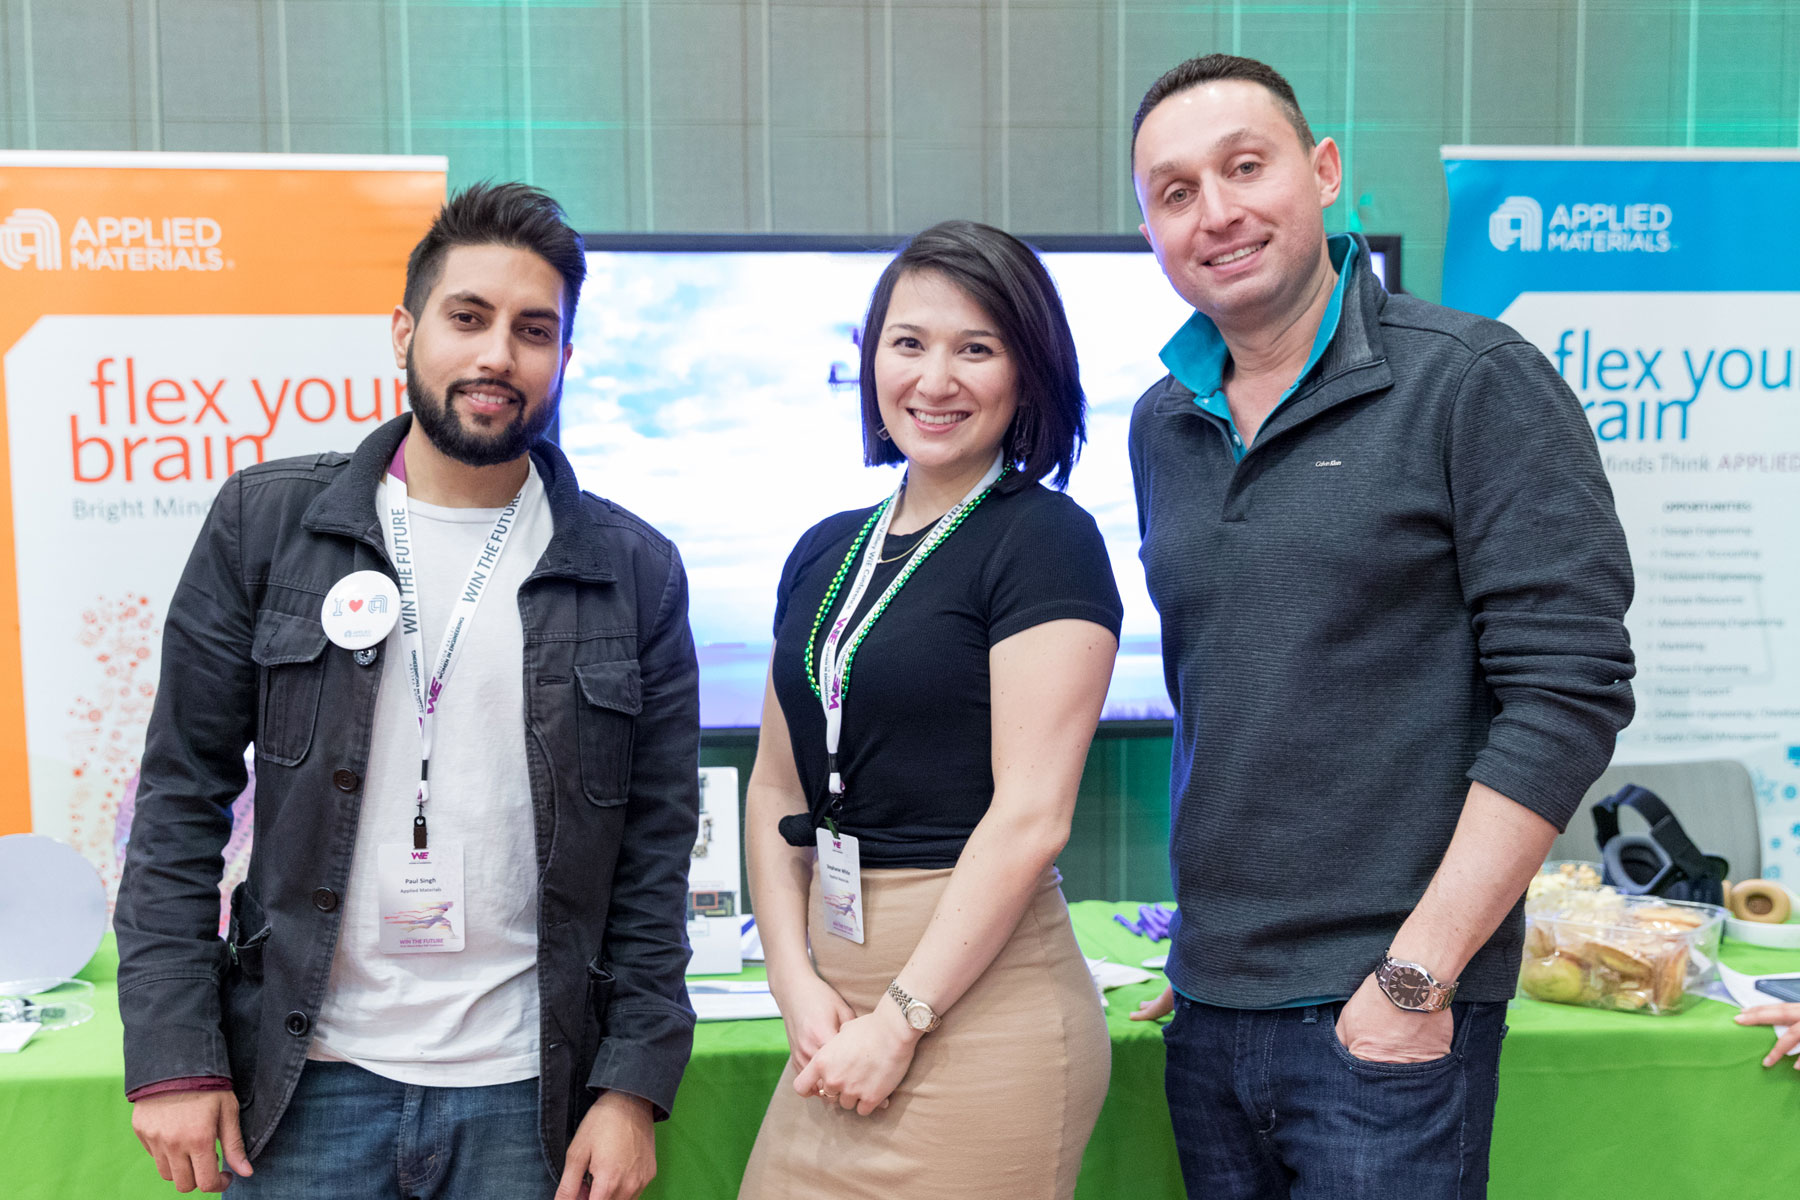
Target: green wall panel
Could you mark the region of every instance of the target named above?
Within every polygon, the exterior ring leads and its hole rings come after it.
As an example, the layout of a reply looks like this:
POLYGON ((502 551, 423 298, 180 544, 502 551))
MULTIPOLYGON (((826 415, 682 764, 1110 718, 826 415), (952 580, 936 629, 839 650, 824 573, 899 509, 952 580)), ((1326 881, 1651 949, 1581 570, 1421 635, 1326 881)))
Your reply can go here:
POLYGON ((1343 144, 1350 177, 1329 226, 1404 235, 1409 287, 1437 296, 1446 211, 1437 147, 1450 143, 1800 146, 1800 4, 1782 0, 1366 0, 1170 4, 1119 0, 106 0, 0 0, 0 141, 10 148, 157 149, 446 154, 453 186, 487 178, 524 177, 553 190, 584 229, 898 233, 950 216, 976 217, 1027 233, 1130 231, 1139 223, 1125 165, 1129 118, 1146 85, 1181 57, 1221 49, 1265 58, 1290 76, 1315 127, 1343 144))

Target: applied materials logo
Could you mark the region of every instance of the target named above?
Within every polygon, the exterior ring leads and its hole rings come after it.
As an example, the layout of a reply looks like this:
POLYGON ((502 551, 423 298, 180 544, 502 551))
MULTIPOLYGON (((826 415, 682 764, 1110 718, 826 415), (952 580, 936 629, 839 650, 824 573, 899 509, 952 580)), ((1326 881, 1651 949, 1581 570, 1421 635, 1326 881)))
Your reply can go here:
POLYGON ((1556 204, 1546 222, 1542 205, 1534 197, 1516 195, 1505 198, 1488 218, 1488 238, 1496 250, 1506 252, 1574 251, 1592 253, 1666 253, 1674 247, 1669 230, 1674 220, 1671 206, 1661 203, 1590 203, 1556 204))
POLYGON ((24 270, 28 264, 45 271, 62 269, 62 247, 60 226, 51 214, 40 209, 20 208, 0 222, 0 265, 16 270, 24 270))
POLYGON ((1489 217, 1489 239, 1497 250, 1506 251, 1516 243, 1522 251, 1537 251, 1541 249, 1543 224, 1542 209, 1533 198, 1521 196, 1509 196, 1489 217))
POLYGON ((157 272, 174 271, 212 272, 228 269, 234 265, 224 256, 221 222, 205 216, 151 218, 123 216, 78 217, 64 242, 61 225, 52 214, 37 208, 18 208, 0 222, 0 265, 13 270, 59 271, 65 269, 65 248, 68 269, 79 271, 157 272))

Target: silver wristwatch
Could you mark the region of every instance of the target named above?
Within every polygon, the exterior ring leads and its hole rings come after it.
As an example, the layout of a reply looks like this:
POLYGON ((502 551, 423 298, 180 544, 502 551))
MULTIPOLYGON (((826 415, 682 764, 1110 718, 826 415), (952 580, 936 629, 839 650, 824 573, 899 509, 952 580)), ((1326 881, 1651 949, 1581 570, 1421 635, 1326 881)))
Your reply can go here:
POLYGON ((896 980, 890 983, 887 989, 888 993, 900 1007, 904 1017, 912 1028, 922 1033, 932 1032, 939 1026, 941 1019, 929 1004, 914 998, 900 988, 896 980))
POLYGON ((1450 1005, 1458 986, 1458 982, 1441 983, 1421 964, 1393 959, 1385 952, 1375 974, 1377 983, 1391 1002, 1401 1009, 1425 1013, 1442 1011, 1450 1005))

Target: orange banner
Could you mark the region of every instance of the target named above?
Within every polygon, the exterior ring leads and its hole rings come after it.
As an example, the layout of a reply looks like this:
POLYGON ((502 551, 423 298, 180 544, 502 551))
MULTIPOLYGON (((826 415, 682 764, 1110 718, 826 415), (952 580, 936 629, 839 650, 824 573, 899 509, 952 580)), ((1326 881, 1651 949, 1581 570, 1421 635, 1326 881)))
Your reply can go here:
POLYGON ((347 448, 404 406, 404 381, 387 348, 388 315, 401 296, 406 258, 445 197, 445 161, 438 158, 0 152, 0 409, 0 467, 11 475, 0 495, 0 760, 8 786, 0 790, 0 834, 30 830, 61 838, 81 849, 114 887, 158 670, 161 618, 205 513, 225 476, 243 465, 292 454, 347 448))

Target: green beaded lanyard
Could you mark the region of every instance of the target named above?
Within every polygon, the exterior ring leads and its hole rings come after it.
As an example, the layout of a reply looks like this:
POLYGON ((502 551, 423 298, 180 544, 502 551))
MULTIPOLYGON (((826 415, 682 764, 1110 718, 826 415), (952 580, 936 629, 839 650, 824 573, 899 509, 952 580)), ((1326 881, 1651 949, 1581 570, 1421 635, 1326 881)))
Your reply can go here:
MULTIPOLYGON (((854 539, 820 603, 804 647, 804 663, 809 687, 826 708, 829 784, 834 809, 840 807, 844 791, 837 765, 835 730, 841 727, 841 712, 856 652, 891 602, 924 560, 958 528, 1007 474, 1011 466, 1001 463, 990 481, 939 520, 854 631, 839 663, 834 659, 832 664, 836 678, 835 703, 826 699, 823 662, 816 666, 814 647, 829 612, 861 556, 878 554, 879 546, 871 544, 871 534, 879 529, 884 537, 890 514, 901 493, 901 489, 877 506, 854 539)), ((856 592, 846 603, 851 607, 867 582, 860 571, 856 592)), ((835 819, 826 818, 836 836, 835 819)), ((847 622, 852 614, 846 610, 841 620, 847 622)), ((872 563, 867 572, 872 577, 872 563)), ((839 632, 834 626, 833 637, 839 632)))
MULTIPOLYGON (((945 529, 927 537, 879 599, 870 617, 859 630, 845 654, 843 692, 847 696, 850 671, 855 653, 873 625, 906 581, 929 554, 955 530, 992 490, 992 484, 962 510, 945 529)), ((805 646, 804 660, 808 682, 815 697, 822 697, 814 655, 814 647, 820 630, 867 537, 894 498, 890 497, 877 506, 857 535, 834 576, 818 609, 805 646)), ((1000 479, 1009 472, 1003 468, 1000 479)))

